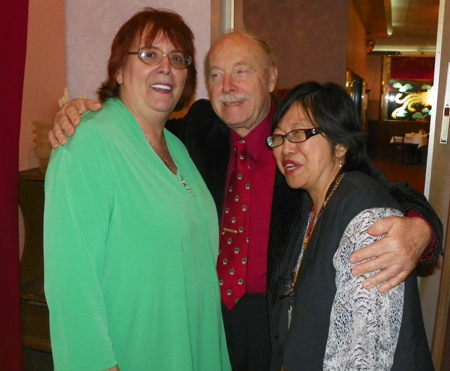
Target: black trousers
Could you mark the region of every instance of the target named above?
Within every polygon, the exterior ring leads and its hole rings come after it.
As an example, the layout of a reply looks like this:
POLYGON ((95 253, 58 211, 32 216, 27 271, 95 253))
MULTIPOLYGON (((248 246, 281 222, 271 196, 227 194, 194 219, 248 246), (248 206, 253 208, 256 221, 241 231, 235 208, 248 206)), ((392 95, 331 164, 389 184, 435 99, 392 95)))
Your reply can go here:
POLYGON ((270 370, 271 352, 267 299, 265 294, 245 294, 230 311, 222 304, 222 311, 226 335, 229 354, 233 371, 265 371, 270 370))

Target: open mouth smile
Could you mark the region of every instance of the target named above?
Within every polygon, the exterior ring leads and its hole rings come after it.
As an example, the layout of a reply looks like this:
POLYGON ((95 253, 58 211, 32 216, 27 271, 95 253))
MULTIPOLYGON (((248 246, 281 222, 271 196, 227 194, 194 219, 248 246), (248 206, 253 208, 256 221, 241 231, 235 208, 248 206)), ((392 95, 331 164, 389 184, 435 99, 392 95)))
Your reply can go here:
POLYGON ((284 169, 286 174, 287 174, 291 173, 295 171, 301 167, 301 165, 297 163, 289 161, 286 161, 282 163, 282 165, 284 169))
POLYGON ((152 84, 154 85, 150 85, 150 87, 156 90, 160 90, 164 91, 169 92, 172 90, 172 87, 168 85, 160 84, 152 84))

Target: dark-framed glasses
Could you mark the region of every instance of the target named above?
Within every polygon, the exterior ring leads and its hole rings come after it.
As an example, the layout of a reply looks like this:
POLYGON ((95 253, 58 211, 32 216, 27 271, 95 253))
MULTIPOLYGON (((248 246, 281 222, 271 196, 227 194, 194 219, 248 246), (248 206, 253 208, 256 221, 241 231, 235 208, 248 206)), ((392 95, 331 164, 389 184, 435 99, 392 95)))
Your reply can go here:
POLYGON ((136 54, 141 61, 148 65, 156 65, 160 63, 163 57, 167 57, 172 67, 179 69, 184 69, 188 67, 192 62, 192 58, 185 53, 177 51, 167 54, 156 48, 151 47, 147 48, 142 48, 135 52, 128 52, 128 54, 136 54))
POLYGON ((323 132, 322 128, 314 128, 310 129, 299 129, 293 130, 283 135, 281 134, 274 134, 266 138, 267 143, 270 148, 275 148, 283 144, 285 139, 292 143, 300 143, 305 141, 314 136, 323 132))

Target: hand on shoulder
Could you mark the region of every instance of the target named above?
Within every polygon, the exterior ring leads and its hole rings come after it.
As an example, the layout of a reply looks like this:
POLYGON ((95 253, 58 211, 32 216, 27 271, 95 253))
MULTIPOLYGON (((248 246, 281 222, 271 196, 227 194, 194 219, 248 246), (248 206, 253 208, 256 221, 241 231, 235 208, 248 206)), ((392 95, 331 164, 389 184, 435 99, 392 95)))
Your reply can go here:
POLYGON ((386 234, 384 238, 354 253, 350 258, 351 264, 356 264, 365 261, 365 262, 354 267, 351 273, 355 276, 372 272, 381 269, 381 272, 364 281, 363 285, 366 289, 370 289, 381 284, 380 293, 385 293, 407 279, 410 273, 415 269, 420 258, 423 252, 430 242, 431 238, 431 230, 429 226, 423 219, 414 217, 390 217, 377 221, 368 231, 371 235, 378 236, 386 234))
POLYGON ((101 109, 102 105, 99 101, 86 99, 75 99, 64 104, 55 115, 53 119, 53 125, 48 135, 49 142, 53 148, 57 148, 60 145, 65 145, 67 141, 67 136, 72 137, 75 132, 75 127, 79 125, 81 121, 81 115, 89 110, 96 111, 101 109))

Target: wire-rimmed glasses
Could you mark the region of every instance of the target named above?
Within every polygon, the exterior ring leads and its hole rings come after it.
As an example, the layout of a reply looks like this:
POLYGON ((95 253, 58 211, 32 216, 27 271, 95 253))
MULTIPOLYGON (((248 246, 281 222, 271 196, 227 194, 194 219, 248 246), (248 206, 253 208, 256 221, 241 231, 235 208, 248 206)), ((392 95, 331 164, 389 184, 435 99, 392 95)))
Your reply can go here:
POLYGON ((128 52, 128 54, 133 54, 137 55, 139 59, 143 62, 148 65, 156 65, 161 62, 163 57, 167 57, 172 67, 176 68, 181 70, 187 68, 192 62, 192 58, 184 52, 178 51, 172 52, 167 54, 158 49, 154 47, 144 47, 146 48, 141 48, 136 52, 128 52))

